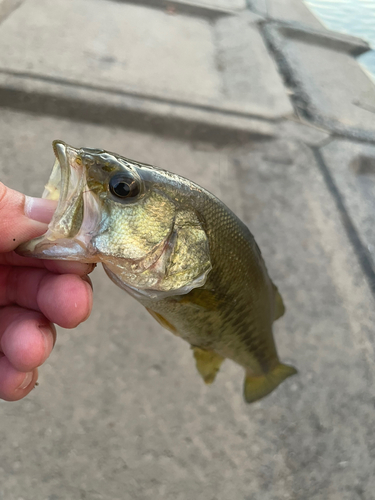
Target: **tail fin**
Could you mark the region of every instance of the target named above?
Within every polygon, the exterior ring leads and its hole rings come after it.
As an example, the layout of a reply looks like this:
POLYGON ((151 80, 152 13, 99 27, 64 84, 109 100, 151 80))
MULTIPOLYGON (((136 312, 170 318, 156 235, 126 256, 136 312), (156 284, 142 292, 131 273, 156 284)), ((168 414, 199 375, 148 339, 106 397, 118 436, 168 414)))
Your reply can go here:
POLYGON ((277 287, 273 284, 274 289, 275 293, 275 315, 274 320, 276 320, 283 316, 285 312, 285 308, 282 297, 277 287))
POLYGON ((297 373, 297 370, 291 366, 279 363, 272 371, 266 374, 259 376, 249 375, 251 374, 246 375, 244 385, 244 398, 247 403, 252 403, 262 398, 270 393, 282 382, 287 378, 297 373))

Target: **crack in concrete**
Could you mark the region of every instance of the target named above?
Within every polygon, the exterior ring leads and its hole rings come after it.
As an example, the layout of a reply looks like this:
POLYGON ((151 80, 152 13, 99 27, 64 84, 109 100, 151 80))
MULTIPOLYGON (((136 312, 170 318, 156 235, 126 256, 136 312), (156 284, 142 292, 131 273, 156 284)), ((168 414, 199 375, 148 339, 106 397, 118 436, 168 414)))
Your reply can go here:
POLYGON ((340 193, 332 177, 321 153, 319 147, 310 146, 328 189, 336 204, 338 210, 340 214, 343 225, 359 262, 361 268, 366 278, 372 293, 375 299, 375 265, 369 252, 362 242, 357 230, 350 216, 340 193))
MULTIPOLYGON (((299 81, 286 57, 280 49, 274 35, 270 31, 268 25, 275 20, 268 18, 258 23, 261 34, 269 52, 273 57, 283 79, 285 85, 290 91, 290 98, 296 114, 298 117, 318 126, 331 133, 333 137, 338 137, 345 138, 371 144, 375 144, 375 138, 373 133, 367 130, 353 127, 348 128, 335 120, 324 116, 315 108, 308 93, 304 91, 302 82, 299 81)), ((365 50, 363 46, 362 52, 365 50)), ((362 106, 364 109, 368 109, 362 106)))

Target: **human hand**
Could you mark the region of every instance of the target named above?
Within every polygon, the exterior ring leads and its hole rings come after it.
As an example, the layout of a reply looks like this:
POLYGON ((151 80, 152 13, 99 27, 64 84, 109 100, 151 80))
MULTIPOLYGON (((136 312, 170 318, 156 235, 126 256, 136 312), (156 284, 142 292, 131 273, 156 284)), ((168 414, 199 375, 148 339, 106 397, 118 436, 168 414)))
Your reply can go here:
POLYGON ((38 377, 37 367, 44 363, 52 351, 56 338, 55 323, 65 328, 73 328, 89 317, 92 305, 92 286, 87 274, 93 270, 93 265, 74 262, 52 261, 21 257, 13 251, 18 245, 44 233, 56 207, 56 202, 26 197, 22 194, 12 190, 0 183, 0 398, 9 401, 16 401, 26 396, 34 387, 38 377))

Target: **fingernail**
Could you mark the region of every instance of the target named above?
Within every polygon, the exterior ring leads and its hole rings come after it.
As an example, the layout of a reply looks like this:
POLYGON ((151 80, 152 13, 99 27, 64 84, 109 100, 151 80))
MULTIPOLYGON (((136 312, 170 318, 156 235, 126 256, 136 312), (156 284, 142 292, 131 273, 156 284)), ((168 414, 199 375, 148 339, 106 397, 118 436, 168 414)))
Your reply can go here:
POLYGON ((25 215, 29 218, 41 222, 45 223, 49 223, 57 206, 57 201, 45 199, 26 196, 25 205, 25 215))
POLYGON ((91 274, 89 273, 93 272, 97 265, 96 263, 89 263, 91 264, 87 264, 88 268, 87 274, 91 274))
POLYGON ((91 287, 93 290, 93 284, 89 276, 87 275, 85 275, 81 277, 82 280, 88 283, 91 287))
POLYGON ((46 352, 49 352, 51 349, 51 337, 52 339, 52 348, 54 347, 56 340, 56 330, 53 324, 49 325, 51 326, 39 325, 38 326, 38 327, 43 336, 46 352))
POLYGON ((23 381, 18 388, 19 389, 23 390, 27 388, 30 384, 32 382, 33 376, 33 372, 28 372, 25 377, 23 381))

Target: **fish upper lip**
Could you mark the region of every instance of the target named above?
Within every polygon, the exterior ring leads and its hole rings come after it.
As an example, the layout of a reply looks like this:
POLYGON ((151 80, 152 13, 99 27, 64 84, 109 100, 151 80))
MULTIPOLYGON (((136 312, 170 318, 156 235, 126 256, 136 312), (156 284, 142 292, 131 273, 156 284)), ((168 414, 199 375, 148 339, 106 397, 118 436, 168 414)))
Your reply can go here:
POLYGON ((67 157, 66 151, 67 145, 61 141, 53 141, 53 148, 56 158, 53 168, 41 198, 48 199, 54 199, 59 202, 55 213, 60 212, 59 205, 61 206, 61 201, 64 197, 63 189, 66 192, 67 183, 69 176, 70 166, 67 157), (56 193, 58 196, 56 199, 56 193))
MULTIPOLYGON (((62 176, 64 173, 65 175, 69 172, 70 168, 69 162, 67 156, 67 144, 62 141, 58 140, 54 140, 56 141, 53 141, 53 148, 56 158, 57 159, 60 166, 62 176)), ((61 180, 62 185, 64 180, 62 177, 61 180)))
POLYGON ((58 162, 59 171, 61 176, 60 183, 60 190, 58 202, 58 206, 56 212, 60 213, 67 198, 69 193, 69 183, 71 171, 71 167, 68 159, 67 152, 67 144, 59 140, 54 140, 53 143, 53 148, 56 158, 58 162))
POLYGON ((61 147, 65 148, 64 149, 64 153, 62 154, 65 154, 65 150, 67 146, 67 145, 64 141, 58 140, 54 140, 52 144, 53 149, 56 157, 57 158, 59 159, 59 154, 61 154, 61 147))
POLYGON ((56 158, 55 164, 44 192, 41 198, 46 198, 57 197, 58 205, 49 226, 52 233, 56 231, 56 235, 70 237, 71 235, 66 233, 66 227, 64 223, 60 225, 60 220, 63 220, 67 210, 74 210, 84 190, 84 186, 86 179, 84 168, 77 164, 75 160, 79 152, 58 139, 53 142, 53 148, 56 158))

